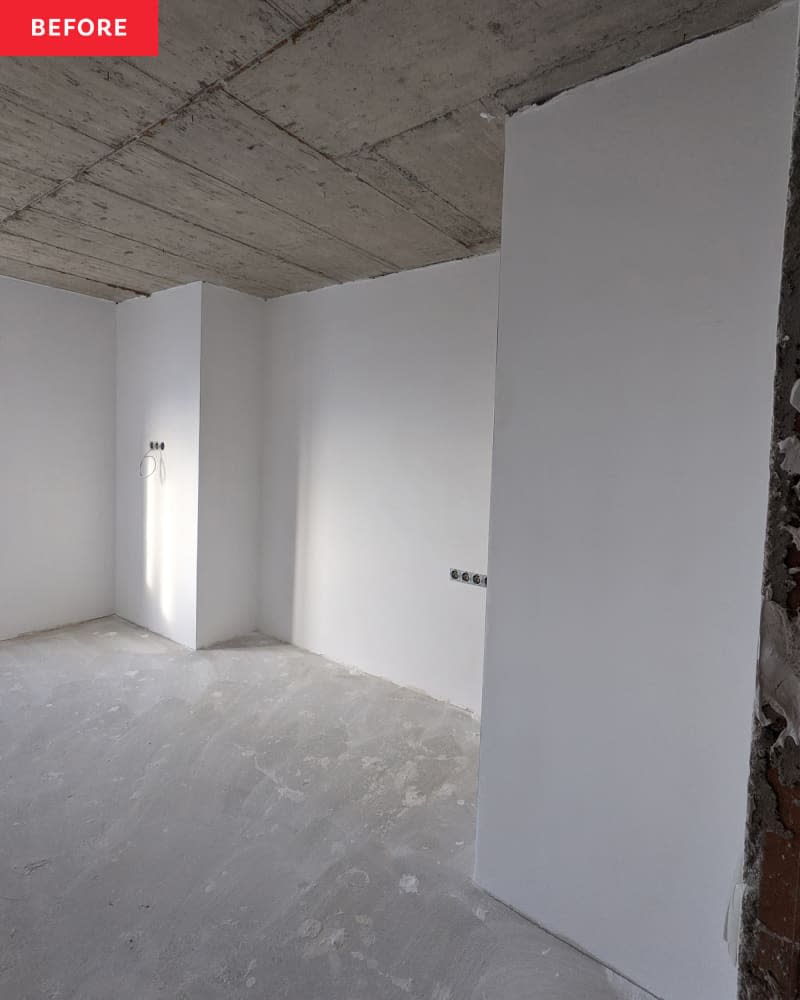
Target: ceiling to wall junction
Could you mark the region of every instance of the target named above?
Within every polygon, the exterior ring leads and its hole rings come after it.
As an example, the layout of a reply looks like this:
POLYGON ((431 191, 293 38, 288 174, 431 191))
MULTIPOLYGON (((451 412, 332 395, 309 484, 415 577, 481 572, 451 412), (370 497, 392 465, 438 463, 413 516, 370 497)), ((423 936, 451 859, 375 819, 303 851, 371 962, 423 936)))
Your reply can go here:
POLYGON ((773 3, 760 0, 224 0, 161 0, 161 55, 155 59, 0 59, 0 273, 117 300, 200 279, 268 297, 479 254, 499 246, 505 114, 689 40, 742 22, 773 3))

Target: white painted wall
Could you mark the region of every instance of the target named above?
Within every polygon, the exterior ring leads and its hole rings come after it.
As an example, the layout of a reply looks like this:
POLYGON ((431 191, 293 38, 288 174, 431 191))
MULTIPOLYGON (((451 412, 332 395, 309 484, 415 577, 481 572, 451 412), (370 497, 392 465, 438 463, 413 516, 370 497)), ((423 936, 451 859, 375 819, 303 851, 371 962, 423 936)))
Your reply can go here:
POLYGON ((114 304, 16 279, 0 277, 0 450, 3 460, 0 512, 0 638, 101 616, 113 610, 114 534, 114 304))
POLYGON ((508 124, 489 569, 490 578, 478 820, 477 879, 493 893, 669 1000, 728 1000, 735 995, 735 975, 722 940, 723 915, 743 841, 765 520, 774 351, 795 63, 796 7, 791 4, 732 32, 690 45, 521 114, 508 124))
POLYGON ((197 283, 155 293, 152 297, 125 301, 117 310, 117 520, 116 605, 119 615, 193 648, 196 644, 198 515, 202 285, 197 283), (151 439, 164 440, 163 469, 147 479, 139 479, 139 462, 151 439))
POLYGON ((448 580, 450 566, 484 571, 486 560, 496 324, 498 256, 493 255, 278 299, 267 303, 262 628, 278 637, 477 711, 480 705, 485 591, 448 580))
POLYGON ((260 583, 261 475, 263 427, 263 380, 265 301, 214 285, 202 285, 202 350, 200 396, 200 423, 197 642, 200 647, 247 633, 257 627, 260 609, 260 583))

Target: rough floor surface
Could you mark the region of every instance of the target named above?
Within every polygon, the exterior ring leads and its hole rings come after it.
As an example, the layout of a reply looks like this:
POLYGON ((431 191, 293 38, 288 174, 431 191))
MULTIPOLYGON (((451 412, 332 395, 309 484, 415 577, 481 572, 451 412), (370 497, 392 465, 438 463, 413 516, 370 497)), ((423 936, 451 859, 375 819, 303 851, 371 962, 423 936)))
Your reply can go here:
POLYGON ((0 643, 0 996, 6 1000, 252 1000, 406 1000, 606 1000, 644 997, 644 993, 500 904, 471 884, 478 723, 466 713, 415 692, 343 668, 313 655, 256 636, 212 651, 192 652, 114 618, 0 643))

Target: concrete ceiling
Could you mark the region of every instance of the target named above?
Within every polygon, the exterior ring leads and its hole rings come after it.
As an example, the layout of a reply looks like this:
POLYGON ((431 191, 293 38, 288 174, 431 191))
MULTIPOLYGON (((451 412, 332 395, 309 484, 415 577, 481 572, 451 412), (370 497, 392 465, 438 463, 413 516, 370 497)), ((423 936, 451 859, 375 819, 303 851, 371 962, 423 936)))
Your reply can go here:
POLYGON ((734 25, 773 5, 769 0, 161 0, 161 55, 156 59, 0 59, 0 273, 117 300, 198 279, 269 297, 486 252, 499 246, 504 114, 688 41, 734 25))

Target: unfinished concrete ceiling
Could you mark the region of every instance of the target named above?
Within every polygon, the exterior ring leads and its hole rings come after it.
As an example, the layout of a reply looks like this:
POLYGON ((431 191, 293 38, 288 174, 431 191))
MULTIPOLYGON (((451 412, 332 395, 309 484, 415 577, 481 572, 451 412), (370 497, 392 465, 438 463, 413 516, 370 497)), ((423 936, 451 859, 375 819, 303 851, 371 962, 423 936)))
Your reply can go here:
POLYGON ((691 40, 732 26, 775 4, 769 0, 223 0, 161 0, 160 56, 155 59, 0 59, 0 273, 117 300, 200 279, 267 297, 478 254, 499 246, 504 114, 691 40))

